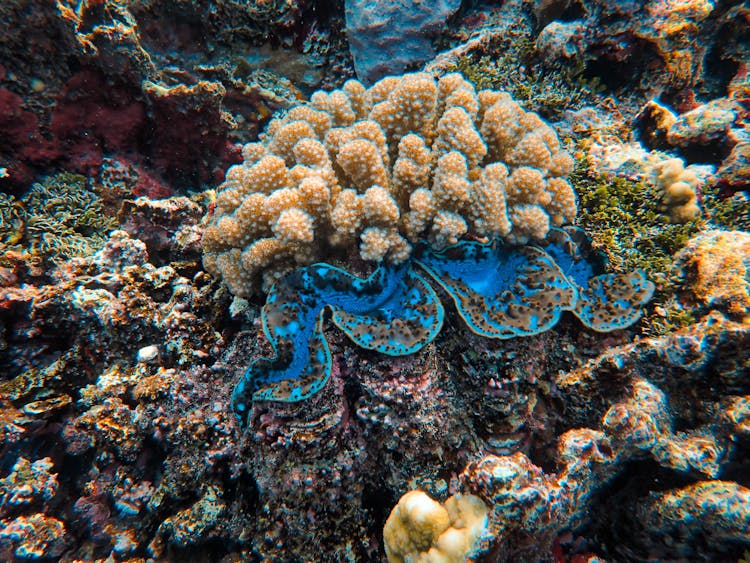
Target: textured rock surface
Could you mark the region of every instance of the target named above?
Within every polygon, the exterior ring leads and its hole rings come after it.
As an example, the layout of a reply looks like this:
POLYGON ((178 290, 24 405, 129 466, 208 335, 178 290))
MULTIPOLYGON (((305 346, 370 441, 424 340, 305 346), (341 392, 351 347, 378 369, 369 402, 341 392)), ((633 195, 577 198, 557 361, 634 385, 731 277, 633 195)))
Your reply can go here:
POLYGON ((6 170, 3 180, 19 190, 39 172, 62 169, 83 173, 96 172, 104 157, 117 153, 175 184, 199 186, 221 180, 221 170, 235 160, 236 124, 243 123, 240 140, 248 140, 272 111, 295 100, 298 87, 313 88, 335 76, 348 77, 353 73, 345 66, 348 56, 341 34, 343 14, 338 6, 313 10, 310 1, 239 2, 228 0, 206 3, 182 0, 140 1, 69 2, 65 0, 38 4, 28 0, 11 0, 0 5, 0 15, 8 31, 0 40, 0 127, 5 133, 0 141, 0 166, 6 170))
POLYGON ((442 0, 434 1, 412 0, 345 0, 346 28, 357 77, 366 84, 370 84, 387 75, 401 73, 434 57, 435 51, 432 44, 432 40, 450 17, 457 11, 461 4, 460 0, 442 0))

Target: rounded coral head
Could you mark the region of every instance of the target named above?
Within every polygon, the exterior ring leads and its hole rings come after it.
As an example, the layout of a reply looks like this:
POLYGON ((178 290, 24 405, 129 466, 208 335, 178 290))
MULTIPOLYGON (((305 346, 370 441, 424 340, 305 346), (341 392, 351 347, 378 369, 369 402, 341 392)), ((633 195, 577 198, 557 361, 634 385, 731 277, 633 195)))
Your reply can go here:
POLYGON ((498 238, 521 244, 545 237, 550 226, 572 222, 576 214, 576 196, 566 177, 572 171, 573 159, 561 149, 556 132, 537 115, 523 110, 507 93, 491 90, 478 91, 459 73, 437 78, 424 72, 385 78, 368 89, 356 81, 349 81, 340 90, 314 93, 309 102, 292 108, 270 122, 261 140, 243 147, 244 163, 231 167, 218 191, 215 209, 209 217, 203 239, 205 268, 222 277, 234 294, 246 297, 270 286, 276 279, 298 266, 318 261, 344 261, 356 258, 371 262, 408 260, 415 245, 424 244, 440 249, 467 237, 498 238))
POLYGON ((419 490, 413 490, 404 494, 392 511, 385 525, 383 533, 386 554, 390 563, 400 563, 410 561, 450 563, 462 563, 486 528, 488 511, 486 504, 478 497, 471 495, 454 495, 441 504, 419 490))

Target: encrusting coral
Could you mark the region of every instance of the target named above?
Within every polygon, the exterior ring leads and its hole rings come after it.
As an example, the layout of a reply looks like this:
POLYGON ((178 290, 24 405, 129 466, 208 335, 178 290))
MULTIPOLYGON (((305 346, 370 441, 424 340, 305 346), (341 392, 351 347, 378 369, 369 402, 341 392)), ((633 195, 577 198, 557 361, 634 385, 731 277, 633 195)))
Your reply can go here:
MULTIPOLYGON (((628 499, 625 510, 638 526, 624 533, 660 539, 669 551, 691 560, 702 559, 696 554, 708 542, 715 542, 714 550, 725 550, 748 540, 750 533, 748 506, 749 490, 739 483, 715 480, 733 462, 728 450, 734 447, 726 437, 742 431, 739 424, 722 422, 686 431, 673 431, 675 418, 670 412, 667 395, 653 383, 637 377, 629 381, 630 392, 623 400, 610 406, 601 418, 601 430, 578 428, 568 430, 559 437, 557 451, 557 473, 546 473, 521 452, 500 456, 488 454, 470 463, 458 477, 460 491, 477 495, 489 506, 487 530, 477 550, 486 553, 491 544, 494 553, 503 553, 502 561, 542 560, 562 530, 576 531, 596 517, 590 509, 601 495, 620 494, 611 485, 631 462, 646 458, 663 467, 703 480, 650 494, 646 497, 628 499), (671 537, 677 538, 674 543, 668 543, 671 537)), ((747 411, 747 403, 738 397, 736 414, 747 411)), ((661 342, 653 340, 646 346, 662 346, 661 342)), ((590 373, 591 365, 579 370, 590 373)))
POLYGON ((479 92, 459 74, 449 74, 437 80, 427 73, 385 78, 368 89, 356 81, 348 81, 340 91, 314 93, 309 104, 297 106, 270 123, 262 142, 245 145, 242 164, 230 168, 217 195, 216 207, 204 234, 204 265, 209 272, 220 275, 236 295, 250 296, 263 285, 267 290, 273 282, 297 266, 331 258, 333 246, 345 250, 359 242, 360 256, 367 261, 401 263, 411 255, 413 245, 426 240, 437 250, 453 244, 466 235, 495 238, 518 244, 544 239, 550 227, 572 222, 576 214, 576 195, 565 177, 572 171, 573 159, 561 148, 556 133, 534 113, 525 112, 507 93, 485 90, 479 92))
POLYGON ((684 248, 675 257, 676 270, 680 272, 683 278, 691 280, 689 287, 683 291, 682 299, 698 306, 708 306, 719 309, 728 316, 750 325, 750 234, 740 231, 711 230, 703 233, 689 240, 684 248))

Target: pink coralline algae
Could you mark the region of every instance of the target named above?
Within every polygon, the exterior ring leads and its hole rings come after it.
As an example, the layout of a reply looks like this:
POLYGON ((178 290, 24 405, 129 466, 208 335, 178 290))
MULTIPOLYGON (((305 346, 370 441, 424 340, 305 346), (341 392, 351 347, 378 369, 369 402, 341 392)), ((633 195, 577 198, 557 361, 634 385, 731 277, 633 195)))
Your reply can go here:
MULTIPOLYGON (((224 93, 222 87, 201 83, 190 88, 160 89, 151 84, 152 102, 148 107, 138 92, 121 83, 108 81, 106 76, 94 70, 83 70, 71 77, 58 95, 48 124, 43 123, 32 113, 21 108, 21 97, 5 89, 0 89, 0 104, 7 106, 0 119, 10 134, 0 143, 0 154, 5 153, 11 160, 9 170, 25 170, 27 166, 46 167, 55 166, 71 171, 92 175, 98 173, 106 154, 114 154, 149 162, 151 169, 169 178, 175 178, 182 173, 179 169, 184 162, 194 162, 191 172, 204 182, 214 181, 213 162, 229 163, 236 160, 237 154, 232 143, 227 138, 227 124, 222 122, 220 104, 224 93), (149 130, 158 131, 158 139, 147 146, 144 140, 149 130), (195 132, 196 122, 202 132, 197 139, 195 132)), ((13 181, 20 185, 24 177, 20 176, 13 181)))
POLYGON ((34 176, 28 164, 25 152, 31 139, 37 139, 37 124, 38 120, 34 114, 22 108, 22 97, 2 86, 0 90, 0 126, 4 133, 3 138, 0 142, 0 156, 8 178, 18 185, 26 185, 32 181, 34 176), (9 166, 12 160, 18 159, 16 166, 9 166))
POLYGON ((4 180, 20 191, 36 174, 61 170, 91 173, 99 168, 103 157, 128 158, 150 173, 181 184, 195 186, 222 181, 222 171, 237 158, 235 127, 240 122, 255 130, 270 112, 294 100, 302 83, 316 84, 335 75, 350 75, 352 71, 341 67, 344 45, 339 31, 328 23, 328 10, 313 10, 307 1, 245 3, 219 0, 208 11, 191 2, 51 2, 34 6, 31 14, 26 1, 13 0, 0 6, 0 14, 7 32, 0 41, 0 126, 5 134, 0 141, 0 166, 8 172, 4 180), (273 55, 265 65, 253 60, 261 45, 273 55), (294 82, 280 74, 284 69, 283 57, 297 73, 294 82), (336 38, 340 46, 321 44, 336 38), (287 56, 278 57, 280 41, 287 56))
MULTIPOLYGON (((146 109, 143 103, 136 101, 132 93, 106 84, 103 76, 91 71, 82 71, 71 78, 58 96, 49 124, 45 128, 33 113, 21 108, 21 97, 5 89, 1 89, 0 100, 12 105, 4 115, 4 127, 9 133, 0 146, 0 152, 13 159, 8 167, 11 172, 20 172, 28 166, 47 166, 54 163, 62 165, 65 169, 85 173, 96 173, 101 165, 103 151, 126 151, 136 146, 143 131, 146 119, 146 109)), ((16 183, 20 184, 23 177, 10 177, 16 183)))

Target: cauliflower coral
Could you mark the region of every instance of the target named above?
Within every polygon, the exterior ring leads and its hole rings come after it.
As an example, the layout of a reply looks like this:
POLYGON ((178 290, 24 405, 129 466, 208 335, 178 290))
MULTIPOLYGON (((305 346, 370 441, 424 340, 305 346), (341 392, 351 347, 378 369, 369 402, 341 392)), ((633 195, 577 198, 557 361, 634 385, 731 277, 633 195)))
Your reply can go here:
POLYGON ((385 550, 389 563, 463 563, 487 527, 488 508, 480 498, 470 494, 464 495, 458 494, 448 498, 444 504, 439 503, 420 490, 412 490, 403 495, 387 520, 383 531, 385 550))
POLYGON ((235 295, 246 297, 269 287, 280 277, 299 266, 335 258, 337 251, 344 260, 356 246, 363 261, 400 263, 409 258, 415 245, 425 243, 438 250, 465 238, 498 238, 517 245, 545 238, 550 228, 574 221, 577 201, 572 187, 565 178, 573 169, 573 159, 561 148, 556 132, 537 115, 523 110, 507 93, 491 90, 478 91, 458 73, 436 78, 424 72, 383 79, 368 89, 351 79, 340 90, 314 93, 309 103, 291 108, 286 114, 271 121, 261 141, 243 147, 244 163, 231 167, 218 191, 215 209, 204 233, 204 265, 210 273, 221 276, 235 295))

